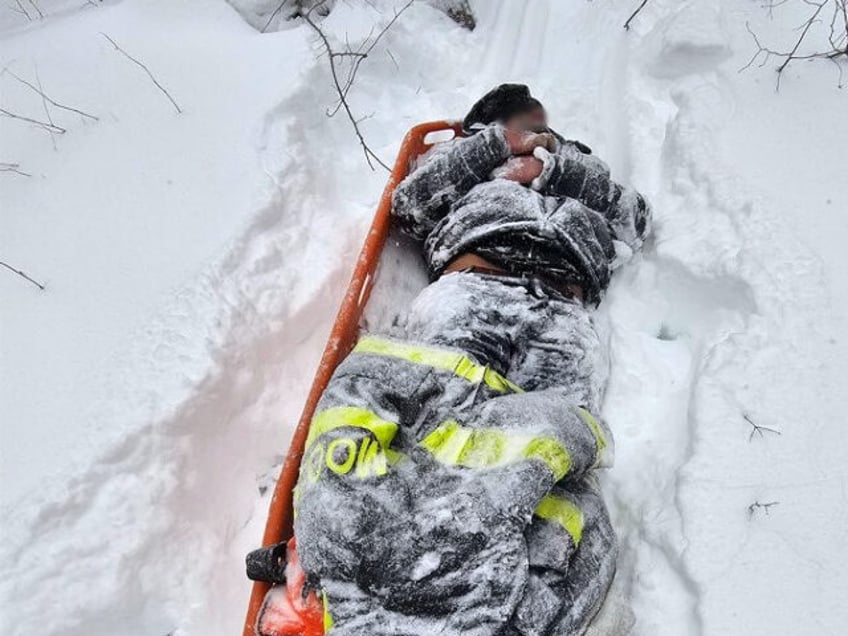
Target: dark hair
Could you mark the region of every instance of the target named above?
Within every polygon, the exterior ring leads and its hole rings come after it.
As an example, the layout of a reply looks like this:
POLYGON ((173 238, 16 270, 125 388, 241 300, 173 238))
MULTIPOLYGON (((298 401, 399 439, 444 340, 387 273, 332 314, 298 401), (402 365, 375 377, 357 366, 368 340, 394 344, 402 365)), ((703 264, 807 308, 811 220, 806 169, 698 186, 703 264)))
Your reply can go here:
POLYGON ((501 84, 487 93, 474 104, 463 121, 463 130, 466 135, 472 134, 478 129, 498 120, 505 120, 516 114, 542 107, 541 102, 531 96, 529 88, 522 84, 501 84))

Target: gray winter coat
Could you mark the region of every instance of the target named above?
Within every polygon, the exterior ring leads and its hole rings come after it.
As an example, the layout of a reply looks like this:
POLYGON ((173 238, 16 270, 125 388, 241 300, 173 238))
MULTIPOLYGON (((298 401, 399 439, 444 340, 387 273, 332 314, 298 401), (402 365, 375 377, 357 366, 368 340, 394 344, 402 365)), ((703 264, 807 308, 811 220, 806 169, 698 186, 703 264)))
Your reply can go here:
POLYGON ((633 250, 639 249, 650 225, 650 207, 639 193, 610 179, 608 167, 584 145, 558 136, 559 146, 554 154, 538 148, 535 154, 545 164, 542 172, 529 188, 507 179, 491 178, 491 172, 509 158, 510 150, 501 125, 490 125, 472 136, 436 146, 423 163, 398 185, 393 195, 393 212, 402 230, 422 242, 431 277, 437 278, 453 258, 470 251, 514 273, 546 276, 557 283, 581 285, 589 302, 598 302, 609 283, 615 251, 613 240, 623 241, 633 250))

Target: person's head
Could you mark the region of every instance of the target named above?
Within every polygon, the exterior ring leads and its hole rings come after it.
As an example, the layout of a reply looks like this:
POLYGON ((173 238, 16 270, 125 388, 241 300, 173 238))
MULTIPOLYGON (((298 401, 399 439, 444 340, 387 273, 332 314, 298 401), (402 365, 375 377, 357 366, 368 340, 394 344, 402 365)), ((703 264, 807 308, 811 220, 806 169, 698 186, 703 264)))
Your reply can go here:
POLYGON ((475 103, 463 121, 463 130, 467 136, 494 122, 498 122, 508 128, 533 132, 544 132, 548 130, 545 110, 541 102, 531 96, 529 89, 525 84, 502 84, 490 91, 475 103))

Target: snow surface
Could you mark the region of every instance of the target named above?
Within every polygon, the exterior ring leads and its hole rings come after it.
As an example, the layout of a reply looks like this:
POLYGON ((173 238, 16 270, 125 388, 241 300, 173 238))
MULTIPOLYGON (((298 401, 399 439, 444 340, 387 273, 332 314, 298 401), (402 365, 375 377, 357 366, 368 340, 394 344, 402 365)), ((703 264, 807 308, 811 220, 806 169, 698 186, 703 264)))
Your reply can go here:
MULTIPOLYGON (((0 258, 48 284, 44 293, 3 269, 0 279, 0 634, 231 634, 239 632, 250 587, 243 577, 243 554, 259 542, 274 478, 386 175, 369 170, 346 120, 324 116, 334 100, 325 58, 306 26, 259 35, 223 0, 38 1, 45 18, 28 21, 9 0, 0 7, 0 66, 42 86, 50 98, 100 117, 96 122, 53 108, 51 117, 68 132, 55 136, 11 118, 0 117, 0 162, 18 163, 29 176, 0 172, 0 258), (115 50, 101 32, 148 66, 185 112, 179 115, 141 69, 115 50)), ((613 175, 645 192, 656 210, 655 238, 638 265, 619 271, 600 314, 610 324, 613 371, 603 414, 616 434, 617 462, 605 485, 623 548, 619 586, 632 601, 639 635, 844 634, 848 619, 845 382, 848 371, 848 215, 846 95, 834 64, 818 61, 790 66, 775 93, 774 61, 739 72, 755 50, 745 22, 775 48, 792 42, 810 7, 799 0, 769 10, 750 0, 651 0, 626 33, 621 28, 635 2, 477 1, 478 29, 468 34, 431 6, 413 4, 362 66, 350 98, 372 148, 390 162, 407 127, 427 119, 461 116, 474 99, 500 81, 524 81, 544 100, 557 131, 590 144, 612 167, 613 175), (778 431, 752 435, 751 422, 778 431)), ((368 4, 341 1, 324 25, 336 38, 357 41, 393 14, 388 0, 368 4)), ((0 76, 0 108, 31 117, 45 118, 40 97, 5 73, 0 76)))

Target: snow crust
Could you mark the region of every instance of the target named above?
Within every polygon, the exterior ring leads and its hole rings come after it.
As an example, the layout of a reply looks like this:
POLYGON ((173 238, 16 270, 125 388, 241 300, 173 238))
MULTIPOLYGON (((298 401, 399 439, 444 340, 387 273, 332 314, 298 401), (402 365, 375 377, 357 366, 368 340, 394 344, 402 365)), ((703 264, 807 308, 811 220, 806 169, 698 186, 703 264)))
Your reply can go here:
MULTIPOLYGON (((347 121, 324 114, 335 103, 325 59, 305 26, 259 35, 223 0, 40 1, 45 18, 28 21, 11 7, 0 7, 0 66, 41 84, 51 98, 99 116, 95 123, 53 108, 53 119, 68 132, 55 136, 6 117, 0 118, 0 161, 17 163, 30 177, 0 172, 0 257, 48 284, 43 293, 4 270, 0 281, 0 634, 231 634, 239 631, 250 587, 243 577, 243 553, 259 544, 272 484, 386 175, 369 171, 347 121), (185 111, 180 116, 140 69, 113 49, 101 31, 147 65, 185 111)), ((407 128, 420 121, 461 116, 477 97, 500 81, 524 81, 544 101, 555 129, 590 145, 618 178, 645 193, 655 209, 655 237, 642 256, 618 273, 600 313, 611 335, 612 376, 603 412, 617 439, 617 461, 604 486, 623 548, 615 594, 633 607, 639 635, 841 634, 848 622, 845 526, 848 516, 844 379, 848 373, 848 258, 845 96, 832 63, 793 64, 776 92, 772 63, 737 73, 754 51, 745 20, 763 39, 780 43, 808 15, 801 1, 766 10, 745 0, 648 3, 627 34, 621 28, 633 3, 475 2, 479 26, 471 34, 425 3, 412 5, 361 67, 351 99, 371 147, 390 163, 407 128)), ((420 270, 398 273, 385 261, 368 320, 385 326, 423 283, 420 270)), ((340 2, 324 25, 338 41, 366 37, 373 22, 392 18, 390 1, 369 6, 340 2)), ((4 73, 0 78, 2 108, 35 118, 44 117, 40 97, 4 73)), ((410 259, 399 238, 391 240, 387 259, 410 259)))

